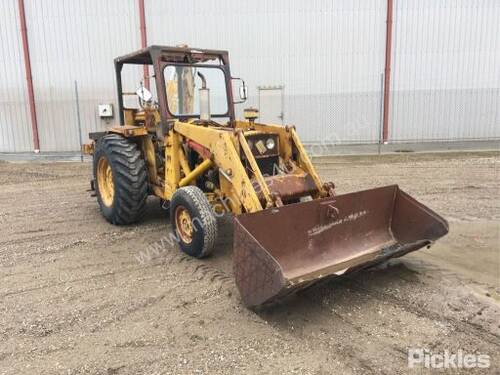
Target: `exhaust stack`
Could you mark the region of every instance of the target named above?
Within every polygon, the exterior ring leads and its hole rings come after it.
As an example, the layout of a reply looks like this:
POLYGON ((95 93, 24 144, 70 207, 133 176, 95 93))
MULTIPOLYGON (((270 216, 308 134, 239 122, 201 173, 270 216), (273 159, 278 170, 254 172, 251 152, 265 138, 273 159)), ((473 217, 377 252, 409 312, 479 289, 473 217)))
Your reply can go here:
POLYGON ((200 110, 200 120, 205 121, 210 121, 211 119, 210 108, 210 91, 206 86, 206 80, 204 76, 204 75, 199 72, 197 73, 200 78, 202 82, 202 86, 199 90, 200 110))

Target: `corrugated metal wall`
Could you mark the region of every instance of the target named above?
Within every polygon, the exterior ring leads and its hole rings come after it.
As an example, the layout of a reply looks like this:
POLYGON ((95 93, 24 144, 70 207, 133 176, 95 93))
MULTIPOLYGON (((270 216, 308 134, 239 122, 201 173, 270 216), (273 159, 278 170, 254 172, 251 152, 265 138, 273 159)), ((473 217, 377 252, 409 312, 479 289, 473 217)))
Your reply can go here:
MULTIPOLYGON (((251 2, 240 0, 203 1, 199 0, 145 0, 148 43, 173 45, 185 42, 193 47, 229 49, 233 74, 244 78, 250 88, 250 100, 245 106, 258 104, 258 86, 284 86, 284 122, 296 125, 304 141, 311 143, 354 143, 377 142, 380 134, 381 108, 381 75, 384 69, 386 0, 274 0, 259 0, 251 2)), ((443 140, 500 137, 499 111, 500 63, 500 2, 496 0, 424 0, 395 0, 392 91, 389 124, 389 141, 443 140)), ((78 150, 78 136, 73 81, 78 80, 84 140, 89 132, 109 126, 97 116, 97 103, 116 103, 113 58, 140 48, 138 0, 43 0, 25 0, 41 147, 42 151, 78 150)), ((3 0, 0 4, 0 41, 2 45, 0 76, 0 151, 26 151, 32 149, 32 137, 27 104, 23 57, 19 30, 17 0, 3 0)), ((142 70, 138 68, 126 72, 127 91, 133 89, 142 78, 142 70)), ((268 95, 264 100, 273 100, 273 106, 280 105, 276 95, 268 95)))
POLYGON ((88 132, 104 128, 107 124, 99 118, 97 112, 97 103, 107 103, 116 101, 113 59, 117 56, 127 53, 140 47, 137 0, 87 0, 83 1, 59 0, 27 1, 26 2, 26 13, 31 56, 32 70, 40 139, 40 147, 42 151, 67 151, 79 149, 79 141, 74 86, 74 81, 78 80, 83 139, 87 139, 88 132))
POLYGON ((500 1, 496 0, 473 1, 469 0, 395 0, 394 26, 393 71, 391 96, 390 129, 390 141, 462 140, 500 137, 500 1))
POLYGON ((0 57, 0 151, 10 151, 14 152, 29 151, 33 149, 31 127, 29 117, 29 111, 27 105, 27 97, 25 93, 26 83, 23 66, 24 62, 20 32, 19 17, 16 0, 4 0, 0 2, 0 44, 1 48, 0 57))
POLYGON ((226 0, 213 2, 177 0, 168 1, 147 0, 146 17, 148 21, 148 38, 151 43, 162 44, 177 44, 183 42, 195 47, 205 47, 226 49, 230 51, 233 75, 244 77, 249 87, 250 100, 246 105, 257 105, 257 86, 284 86, 285 99, 284 108, 284 122, 295 124, 304 141, 313 143, 323 139, 338 142, 374 142, 378 137, 380 116, 381 74, 384 64, 386 0, 305 1, 301 0, 259 1, 226 0))

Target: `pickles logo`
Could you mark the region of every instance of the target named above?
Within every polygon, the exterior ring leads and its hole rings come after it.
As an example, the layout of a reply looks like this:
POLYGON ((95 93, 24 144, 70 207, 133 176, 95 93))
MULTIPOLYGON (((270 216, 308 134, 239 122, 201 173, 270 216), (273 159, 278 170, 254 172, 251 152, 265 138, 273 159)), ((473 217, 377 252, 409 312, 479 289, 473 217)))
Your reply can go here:
POLYGON ((469 354, 465 353, 460 348, 456 353, 452 353, 446 349, 443 353, 434 353, 422 348, 412 348, 408 350, 408 367, 411 368, 422 367, 435 369, 442 368, 446 369, 451 368, 451 369, 460 368, 470 369, 475 368, 490 368, 490 356, 486 354, 469 354))

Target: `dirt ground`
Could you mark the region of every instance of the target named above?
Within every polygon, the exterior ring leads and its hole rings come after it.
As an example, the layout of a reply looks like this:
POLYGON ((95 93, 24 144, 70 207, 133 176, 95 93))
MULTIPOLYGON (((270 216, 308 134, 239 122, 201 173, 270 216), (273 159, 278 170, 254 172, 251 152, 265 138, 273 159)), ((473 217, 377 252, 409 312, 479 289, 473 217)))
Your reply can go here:
POLYGON ((396 183, 413 196, 447 218, 451 233, 430 249, 411 254, 371 270, 323 283, 300 293, 284 303, 262 311, 249 311, 242 305, 232 278, 231 250, 232 242, 231 217, 220 220, 221 235, 214 256, 202 261, 191 259, 161 241, 170 227, 157 199, 149 199, 147 218, 136 226, 114 227, 101 218, 95 198, 89 196, 90 163, 0 163, 0 374, 191 374, 224 373, 371 374, 421 373, 422 368, 407 369, 407 349, 426 348, 434 353, 459 352, 490 355, 491 367, 474 373, 499 373, 500 369, 500 153, 483 153, 404 154, 379 156, 316 158, 315 162, 322 177, 335 182, 339 193, 396 183))

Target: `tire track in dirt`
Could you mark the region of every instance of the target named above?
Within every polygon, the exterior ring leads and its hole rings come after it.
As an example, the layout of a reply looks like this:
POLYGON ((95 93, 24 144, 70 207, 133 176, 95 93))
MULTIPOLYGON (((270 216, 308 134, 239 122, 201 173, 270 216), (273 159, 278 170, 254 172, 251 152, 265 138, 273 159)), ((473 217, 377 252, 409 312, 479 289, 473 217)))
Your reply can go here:
MULTIPOLYGON (((68 373, 90 370, 96 373, 118 368, 117 373, 150 373, 168 367, 174 372, 181 357, 186 356, 192 361, 180 369, 193 373, 197 365, 216 355, 223 355, 249 372, 258 372, 260 364, 277 373, 291 363, 301 371, 368 373, 403 373, 407 371, 405 345, 422 342, 437 350, 454 347, 455 342, 469 350, 498 350, 498 335, 493 336, 481 325, 485 317, 463 323, 476 307, 475 300, 458 312, 438 310, 441 304, 423 302, 427 293, 436 287, 433 297, 450 298, 440 284, 439 276, 420 285, 411 277, 389 271, 386 278, 357 278, 318 285, 268 312, 254 313, 242 307, 228 264, 231 246, 228 239, 215 256, 206 260, 193 260, 174 247, 162 251, 149 263, 140 266, 133 255, 169 230, 164 214, 148 207, 148 217, 138 226, 118 228, 105 223, 100 216, 94 199, 88 197, 88 165, 74 164, 28 166, 61 176, 61 184, 32 174, 17 185, 9 185, 0 192, 1 219, 8 221, 3 241, 13 240, 13 236, 34 236, 48 233, 35 231, 41 227, 54 231, 53 235, 28 242, 10 243, 5 251, 0 251, 0 263, 15 253, 22 254, 25 259, 9 267, 2 292, 21 292, 2 299, 1 314, 6 315, 8 332, 0 332, 0 337, 9 345, 30 345, 33 349, 15 355, 14 360, 0 352, 1 365, 22 370, 27 363, 36 359, 40 370, 50 373, 54 363, 62 358, 68 358, 68 373), (127 344, 148 336, 165 345, 166 357, 160 350, 144 351, 127 344), (252 342, 248 353, 243 345, 243 357, 235 354, 239 337, 252 342), (216 341, 189 341, 190 329, 200 336, 210 336, 216 341), (76 346, 57 353, 57 343, 66 340, 76 346), (63 272, 76 279, 69 283, 52 272, 63 272), (20 192, 27 197, 21 202, 12 201, 11 196, 20 192), (395 293, 396 278, 408 286, 395 293), (378 317, 377 310, 387 306, 397 319, 388 312, 378 317), (264 356, 274 351, 282 360, 276 361, 264 356), (23 289, 42 285, 46 288, 23 293, 23 289), (381 359, 389 356, 396 358, 382 367, 381 359), (402 336, 387 336, 407 326, 402 336), (203 353, 206 346, 215 349, 215 354, 203 353), (147 329, 157 320, 161 328, 147 329), (412 288, 422 288, 422 292, 412 294, 412 288), (65 175, 69 169, 78 171, 71 176, 65 175), (197 326, 199 318, 206 320, 203 326, 197 326), (109 364, 109 358, 116 358, 118 363, 109 364), (432 326, 433 321, 446 327, 432 326), (26 331, 15 331, 21 325, 26 331), (173 334, 160 331, 175 330, 173 334)), ((334 179, 342 190, 359 190, 374 184, 382 185, 398 176, 420 197, 431 201, 438 212, 443 207, 456 217, 462 217, 464 193, 468 193, 467 200, 481 200, 478 207, 468 208, 467 216, 490 217, 496 204, 491 189, 452 190, 446 200, 438 201, 444 183, 472 184, 481 177, 489 187, 494 184, 489 168, 473 173, 470 167, 463 176, 447 168, 435 168, 441 161, 435 156, 429 167, 413 168, 414 176, 408 177, 404 163, 393 164, 368 161, 362 168, 349 162, 320 169, 334 179)), ((211 364, 214 373, 226 371, 226 364, 211 364)), ((15 174, 25 166, 5 166, 15 174)), ((468 301, 455 301, 462 307, 468 301)))
POLYGON ((500 336, 492 332, 488 331, 479 325, 464 319, 460 320, 428 309, 423 308, 422 305, 417 304, 405 299, 396 297, 392 294, 371 288, 356 280, 346 277, 350 287, 351 287, 374 297, 380 300, 389 300, 396 306, 400 307, 404 310, 412 313, 420 317, 444 323, 448 323, 454 327, 455 332, 474 336, 479 340, 483 340, 487 341, 491 344, 500 348, 500 336))
MULTIPOLYGON (((364 294, 366 298, 378 301, 390 301, 392 305, 417 317, 425 319, 430 322, 448 323, 453 328, 448 339, 454 342, 459 336, 462 343, 469 343, 472 335, 476 343, 486 342, 498 348, 500 344, 499 336, 482 328, 474 323, 455 319, 421 307, 408 300, 398 298, 390 294, 373 288, 369 288, 360 282, 349 277, 345 277, 338 280, 337 288, 343 286, 355 289, 364 294)), ((397 345, 389 343, 385 340, 374 337, 370 329, 365 329, 362 324, 356 323, 344 314, 333 311, 333 315, 345 325, 349 327, 345 336, 356 342, 363 342, 367 340, 376 340, 380 343, 376 346, 380 348, 379 354, 385 353, 386 358, 398 358, 406 364, 407 358, 407 352, 397 345)), ((321 284, 299 293, 297 298, 307 301, 311 307, 304 313, 300 312, 298 316, 307 321, 309 314, 314 315, 314 319, 327 322, 331 321, 332 311, 324 306, 321 301, 332 293, 331 286, 332 280, 328 280, 321 284), (320 315, 317 310, 321 311, 320 315)), ((359 353, 363 352, 363 347, 354 348, 350 346, 342 348, 350 359, 371 373, 385 373, 377 368, 377 362, 373 363, 368 359, 359 357, 359 353)), ((434 347, 442 345, 442 341, 438 338, 438 342, 429 342, 434 347)), ((296 301, 291 308, 297 312, 300 308, 296 301)), ((262 314, 268 319, 267 313, 262 314)), ((472 349, 476 344, 472 343, 472 349)))
MULTIPOLYGON (((233 283, 232 277, 223 271, 194 259, 175 249, 169 252, 170 256, 161 258, 159 264, 152 263, 145 268, 160 266, 163 269, 173 267, 172 271, 184 275, 184 282, 189 283, 191 278, 191 282, 205 282, 220 293, 226 293, 230 290, 232 291, 233 283)), ((122 267, 127 265, 131 265, 131 267, 117 271, 111 271, 86 277, 78 278, 26 289, 7 292, 0 296, 0 298, 5 298, 17 296, 27 293, 31 293, 52 288, 65 287, 65 291, 61 292, 59 298, 68 300, 65 292, 68 286, 82 283, 101 278, 114 277, 118 275, 135 272, 141 272, 144 268, 136 261, 122 263, 122 267)), ((159 302, 168 294, 169 289, 167 288, 160 298, 155 299, 154 303, 147 302, 141 303, 137 306, 134 302, 131 307, 127 307, 121 312, 117 314, 111 319, 107 319, 99 323, 97 327, 90 328, 90 332, 95 333, 114 323, 123 320, 128 316, 138 311, 147 309, 159 302)), ((72 327, 78 324, 85 328, 85 323, 75 320, 70 324, 59 327, 51 327, 49 334, 51 335, 72 327)), ((94 306, 88 311, 95 314, 104 309, 109 308, 113 304, 102 304, 96 307, 94 306)), ((56 301, 58 296, 51 294, 51 300, 56 301)), ((27 307, 37 302, 32 302, 24 305, 27 307)), ((94 266, 93 264, 87 266, 90 268, 94 266)), ((115 242, 121 240, 115 238, 115 242)), ((86 330, 88 330, 88 322, 86 330)), ((81 314, 85 316, 88 314, 81 314)))
MULTIPOLYGON (((200 264, 198 260, 190 257, 178 251, 173 251, 168 254, 170 255, 160 260, 162 265, 170 265, 174 263, 178 265, 182 265, 182 269, 176 269, 176 271, 191 270, 192 276, 201 275, 197 281, 209 281, 222 280, 221 285, 225 291, 234 291, 234 282, 232 277, 222 270, 207 264, 200 264)), ((359 367, 368 372, 373 374, 378 373, 386 373, 378 370, 376 363, 372 364, 369 360, 359 357, 359 352, 364 349, 361 347, 356 348, 342 347, 343 354, 347 354, 351 361, 355 362, 359 367)), ((342 330, 347 331, 349 336, 357 335, 362 343, 366 338, 375 339, 371 334, 347 319, 347 317, 336 312, 333 315, 343 322, 342 330)), ((317 315, 318 311, 314 310, 315 319, 331 322, 332 317, 332 312, 324 307, 318 300, 307 297, 306 299, 310 304, 315 306, 322 310, 320 315, 317 315)), ((407 360, 406 352, 395 345, 390 345, 390 351, 386 352, 388 347, 386 340, 378 339, 385 349, 387 357, 397 357, 405 361, 407 360)), ((272 321, 267 312, 263 312, 263 317, 256 312, 256 316, 264 325, 266 321, 272 321)), ((311 341, 315 341, 315 337, 305 337, 311 341)), ((295 340, 296 336, 290 335, 291 339, 295 340)), ((299 306, 292 306, 293 310, 299 306)), ((305 298, 302 295, 298 298, 305 298)))
MULTIPOLYGON (((166 265, 177 267, 173 270, 186 276, 186 271, 191 271, 191 275, 187 275, 193 282, 208 281, 213 289, 218 291, 219 293, 225 290, 229 290, 229 285, 232 284, 232 278, 224 272, 210 265, 200 263, 193 258, 179 251, 171 251, 172 256, 161 258, 159 263, 155 264, 154 260, 145 268, 160 266, 163 270, 166 265)), ((104 320, 100 325, 89 330, 90 332, 95 333, 100 331, 112 324, 123 320, 129 316, 136 313, 153 307, 167 296, 169 291, 175 290, 175 286, 164 290, 164 293, 157 297, 149 297, 146 301, 126 307, 124 311, 117 314, 111 319, 104 320)), ((136 271, 141 271, 144 267, 134 267, 130 269, 136 271)), ((183 283, 190 283, 190 279, 184 279, 183 283)), ((139 264, 135 262, 129 262, 128 264, 139 264)), ((74 280, 79 281, 84 279, 74 280)))
MULTIPOLYGON (((81 235, 82 231, 77 231, 73 232, 54 232, 29 236, 22 238, 14 239, 10 240, 0 241, 0 245, 7 246, 11 245, 15 245, 27 243, 39 243, 46 239, 59 238, 64 235, 64 236, 75 235, 81 235)), ((41 231, 33 231, 32 233, 46 232, 47 231, 42 229, 41 231)), ((65 244, 66 247, 69 244, 65 244)))
MULTIPOLYGON (((290 308, 291 312, 288 319, 297 322, 303 321, 308 322, 307 327, 303 328, 299 336, 291 336, 296 340, 304 341, 321 345, 327 345, 326 350, 332 350, 329 341, 320 343, 314 333, 318 330, 328 332, 335 336, 342 337, 342 341, 334 342, 335 353, 342 353, 338 360, 346 362, 352 368, 360 368, 362 373, 377 374, 390 374, 380 369, 384 365, 379 361, 384 358, 400 359, 406 361, 406 353, 402 352, 400 348, 381 337, 377 337, 364 330, 360 326, 349 320, 346 315, 333 311, 331 307, 326 307, 322 302, 322 297, 312 296, 304 291, 295 296, 295 300, 288 300, 281 306, 271 306, 268 310, 260 312, 260 317, 266 321, 271 321, 276 329, 283 329, 281 321, 282 317, 275 317, 276 309, 280 310, 290 308), (369 355, 365 357, 365 344, 368 340, 380 349, 375 356, 369 355)), ((284 326, 288 328, 292 322, 284 326)), ((282 311, 277 315, 283 315, 282 311)))
POLYGON ((93 275, 87 277, 79 278, 71 280, 48 284, 37 287, 29 288, 22 290, 18 290, 5 293, 0 296, 2 298, 38 291, 56 287, 68 284, 73 284, 81 282, 88 281, 111 276, 114 276, 118 274, 125 274, 139 270, 136 268, 130 268, 128 269, 107 272, 99 274, 93 275))
MULTIPOLYGON (((402 298, 398 298, 391 294, 372 288, 366 286, 353 278, 355 275, 338 277, 338 285, 344 285, 350 288, 358 290, 360 292, 365 293, 368 298, 372 297, 376 300, 381 301, 390 301, 393 305, 398 307, 405 311, 418 317, 431 321, 446 323, 453 328, 449 335, 454 333, 455 342, 457 338, 456 334, 458 334, 461 342, 469 342, 472 335, 476 343, 486 342, 495 347, 500 348, 500 336, 485 329, 481 326, 465 319, 457 319, 438 312, 423 308, 423 306, 402 298)), ((436 346, 442 344, 442 339, 433 345, 436 346)), ((323 293, 329 294, 325 289, 323 293)))

